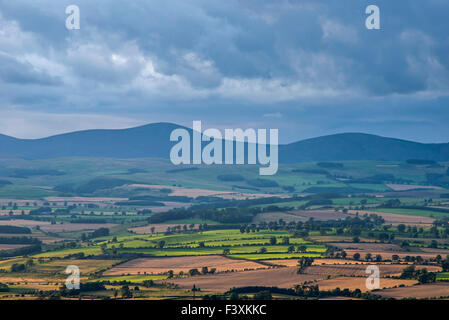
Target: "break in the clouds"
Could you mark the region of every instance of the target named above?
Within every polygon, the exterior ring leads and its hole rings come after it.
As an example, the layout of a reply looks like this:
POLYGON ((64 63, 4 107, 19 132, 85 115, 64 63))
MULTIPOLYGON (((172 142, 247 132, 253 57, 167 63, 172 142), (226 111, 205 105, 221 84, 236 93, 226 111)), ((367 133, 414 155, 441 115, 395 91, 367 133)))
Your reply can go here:
POLYGON ((219 127, 279 127, 280 141, 285 141, 339 132, 357 131, 424 141, 449 141, 448 119, 449 71, 449 3, 443 0, 411 1, 362 0, 358 1, 301 0, 157 1, 135 0, 124 1, 98 0, 0 0, 0 132, 17 136, 40 137, 52 133, 92 127, 120 127, 148 122, 167 121, 188 125, 194 120, 202 120, 205 125, 219 127), (365 8, 371 4, 379 5, 381 12, 381 30, 366 30, 365 25, 365 8), (73 4, 80 8, 81 18, 80 30, 67 30, 65 8, 73 4))

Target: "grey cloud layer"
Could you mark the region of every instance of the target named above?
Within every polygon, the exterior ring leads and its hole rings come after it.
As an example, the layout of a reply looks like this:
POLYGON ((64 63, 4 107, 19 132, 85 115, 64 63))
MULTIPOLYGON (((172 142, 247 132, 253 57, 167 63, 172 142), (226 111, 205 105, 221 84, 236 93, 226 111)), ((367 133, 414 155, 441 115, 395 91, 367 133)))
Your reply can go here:
MULTIPOLYGON (((274 122, 285 130, 284 140, 342 131, 369 131, 380 134, 411 137, 410 126, 415 125, 427 131, 429 122, 438 133, 435 139, 449 139, 449 133, 442 122, 447 116, 447 97, 449 93, 449 24, 446 15, 449 10, 449 3, 443 0, 413 1, 331 1, 327 0, 301 1, 236 0, 222 1, 112 1, 0 0, 0 110, 28 110, 45 113, 84 113, 120 116, 151 121, 170 120, 187 124, 196 117, 217 125, 224 122, 236 126, 265 126, 274 122), (365 7, 373 2, 381 6, 381 31, 369 31, 364 28, 365 7), (81 30, 69 31, 65 28, 65 7, 70 4, 79 5, 81 12, 81 30), (376 126, 370 119, 376 119, 384 124, 376 126)), ((422 139, 432 140, 431 133, 425 133, 422 139)))

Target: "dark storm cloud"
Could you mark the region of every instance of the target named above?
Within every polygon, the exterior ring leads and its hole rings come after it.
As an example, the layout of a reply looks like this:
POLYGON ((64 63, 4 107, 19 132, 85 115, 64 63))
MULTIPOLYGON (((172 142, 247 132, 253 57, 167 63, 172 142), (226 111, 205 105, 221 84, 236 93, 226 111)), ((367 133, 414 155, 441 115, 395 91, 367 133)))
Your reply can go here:
POLYGON ((7 83, 22 84, 24 85, 31 84, 46 86, 51 85, 56 85, 60 84, 59 79, 50 76, 42 72, 34 70, 32 65, 28 63, 23 63, 18 61, 12 57, 5 54, 0 53, 0 80, 7 83))
MULTIPOLYGON (((0 0, 0 78, 4 83, 0 100, 3 106, 52 113, 77 113, 106 114, 150 121, 174 121, 189 125, 193 119, 200 119, 213 125, 250 126, 264 127, 275 124, 285 131, 284 140, 343 131, 364 131, 407 138, 418 138, 410 130, 415 125, 425 130, 433 126, 438 132, 436 139, 449 139, 449 131, 442 122, 447 118, 447 97, 449 93, 449 22, 446 15, 449 10, 449 2, 442 0, 412 2, 377 0, 366 1, 292 0, 167 1, 53 0, 0 0), (65 7, 72 4, 79 5, 81 12, 81 30, 68 31, 65 27, 65 7), (365 29, 365 8, 373 3, 381 8, 381 30, 375 31, 365 29), (50 87, 44 92, 35 89, 36 84, 50 87)), ((432 140, 432 133, 422 133, 423 140, 432 140)))

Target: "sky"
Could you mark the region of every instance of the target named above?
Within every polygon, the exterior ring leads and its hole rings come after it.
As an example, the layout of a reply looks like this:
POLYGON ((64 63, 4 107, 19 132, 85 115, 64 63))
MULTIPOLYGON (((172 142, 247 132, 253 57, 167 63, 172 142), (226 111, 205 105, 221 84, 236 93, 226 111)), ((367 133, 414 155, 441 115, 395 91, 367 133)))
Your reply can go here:
POLYGON ((361 132, 422 142, 449 142, 449 0, 412 1, 370 0, 202 0, 172 0, 168 1, 140 0, 115 1, 109 0, 0 0, 0 133, 22 138, 38 138, 69 131, 97 128, 124 128, 156 122, 171 122, 191 127, 194 120, 201 120, 204 128, 277 128, 281 143, 330 134, 346 132, 361 132), (377 5, 380 9, 380 30, 368 30, 365 26, 367 5, 377 5), (80 30, 66 29, 66 8, 71 4, 80 8, 80 30))

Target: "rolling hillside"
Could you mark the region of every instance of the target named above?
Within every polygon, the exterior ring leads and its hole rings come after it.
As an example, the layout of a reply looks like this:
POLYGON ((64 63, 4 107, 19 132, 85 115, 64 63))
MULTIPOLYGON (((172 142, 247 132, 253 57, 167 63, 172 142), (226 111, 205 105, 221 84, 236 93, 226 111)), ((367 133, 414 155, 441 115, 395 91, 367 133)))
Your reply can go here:
POLYGON ((358 133, 343 133, 304 140, 286 145, 280 146, 280 155, 282 155, 282 162, 324 161, 365 160, 404 161, 408 159, 423 159, 441 161, 445 161, 449 160, 449 144, 426 144, 368 134, 358 133))
MULTIPOLYGON (((40 159, 66 157, 100 157, 123 158, 138 158, 147 157, 168 158, 170 149, 175 143, 169 141, 170 132, 180 126, 169 123, 155 123, 133 128, 112 130, 88 130, 62 134, 40 139, 19 139, 0 134, 0 158, 40 159)), ((285 145, 279 146, 279 162, 286 163, 313 161, 373 160, 399 161, 413 158, 445 161, 449 161, 449 144, 426 144, 360 133, 343 133, 304 140, 285 145)))

